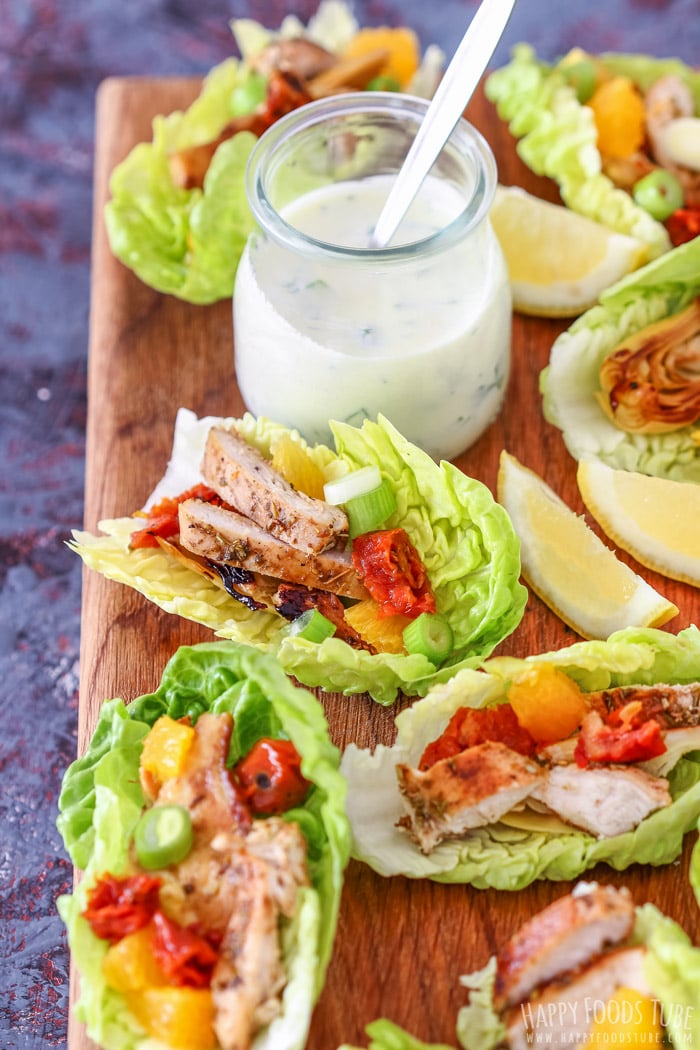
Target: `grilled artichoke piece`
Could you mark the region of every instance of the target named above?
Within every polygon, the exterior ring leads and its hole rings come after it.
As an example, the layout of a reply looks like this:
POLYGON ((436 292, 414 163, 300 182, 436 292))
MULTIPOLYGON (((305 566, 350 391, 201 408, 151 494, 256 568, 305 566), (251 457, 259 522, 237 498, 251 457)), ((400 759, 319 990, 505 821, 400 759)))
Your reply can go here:
POLYGON ((673 431, 693 423, 700 417, 700 296, 683 311, 645 328, 626 339, 605 358, 600 369, 601 390, 598 394, 599 401, 605 412, 619 428, 628 432, 651 434, 673 431))

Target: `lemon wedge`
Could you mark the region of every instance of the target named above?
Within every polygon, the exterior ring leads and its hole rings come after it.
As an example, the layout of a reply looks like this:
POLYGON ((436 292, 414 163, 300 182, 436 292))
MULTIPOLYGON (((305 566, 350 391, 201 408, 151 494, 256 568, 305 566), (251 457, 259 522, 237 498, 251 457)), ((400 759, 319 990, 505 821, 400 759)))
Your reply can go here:
POLYGON ((594 221, 562 206, 544 201, 517 187, 498 186, 490 213, 491 222, 504 254, 512 288, 514 309, 525 314, 550 317, 569 317, 578 315, 595 304, 602 291, 648 260, 648 247, 633 237, 617 233, 594 221))
POLYGON ((578 467, 577 479, 582 498, 587 508, 610 538, 643 565, 673 579, 700 586, 700 485, 616 469, 598 461, 581 460, 578 467))
POLYGON ((503 451, 500 458, 497 488, 498 499, 509 515, 520 541, 522 575, 533 591, 567 624, 585 639, 604 639, 617 630, 632 626, 660 626, 678 613, 677 607, 661 595, 616 556, 574 511, 535 473, 522 465, 515 457, 503 451))

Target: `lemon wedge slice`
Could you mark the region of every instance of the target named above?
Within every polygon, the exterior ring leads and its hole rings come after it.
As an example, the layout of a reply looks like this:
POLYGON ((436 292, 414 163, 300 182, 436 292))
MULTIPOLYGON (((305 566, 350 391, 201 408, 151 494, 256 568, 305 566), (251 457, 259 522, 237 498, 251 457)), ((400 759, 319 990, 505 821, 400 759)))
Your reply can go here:
POLYGON ((661 595, 616 556, 574 511, 535 473, 522 465, 515 457, 503 451, 500 458, 497 488, 498 499, 509 515, 520 541, 522 575, 533 591, 567 624, 585 639, 604 639, 617 630, 633 626, 657 627, 665 623, 678 613, 677 607, 661 595))
POLYGON ((577 479, 582 498, 587 508, 610 538, 643 565, 673 579, 700 586, 700 485, 616 469, 598 461, 581 460, 578 467, 577 479))
POLYGON ((574 317, 594 305, 602 291, 647 261, 648 249, 644 243, 632 237, 617 233, 594 221, 562 206, 544 201, 517 187, 498 186, 490 213, 491 222, 504 254, 511 282, 514 310, 530 315, 553 317, 574 317))

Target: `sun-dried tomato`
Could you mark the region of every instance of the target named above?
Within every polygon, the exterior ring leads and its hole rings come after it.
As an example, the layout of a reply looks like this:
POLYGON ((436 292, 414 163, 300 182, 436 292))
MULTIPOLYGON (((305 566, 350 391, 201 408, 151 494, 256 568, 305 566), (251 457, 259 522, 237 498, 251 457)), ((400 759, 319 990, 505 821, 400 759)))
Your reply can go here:
POLYGON ((613 763, 620 764, 644 761, 663 754, 666 748, 659 722, 654 718, 644 718, 642 704, 632 702, 621 709, 611 713, 605 722, 597 712, 592 712, 584 719, 574 753, 575 761, 579 767, 584 768, 592 763, 613 763))
POLYGON ((150 921, 159 905, 160 878, 141 874, 123 877, 106 874, 89 890, 87 906, 83 913, 97 937, 114 942, 143 927, 150 921))
POLYGON ((153 941, 153 954, 158 964, 172 985, 203 988, 210 984, 212 971, 217 959, 217 953, 211 944, 203 937, 194 931, 176 923, 158 910, 153 917, 154 934, 153 941))
POLYGON ((355 569, 370 594, 379 604, 379 616, 388 616, 401 614, 414 617, 424 612, 436 612, 436 604, 427 572, 416 549, 403 528, 395 528, 362 534, 353 539, 352 558, 355 569))
POLYGON ((222 502, 213 489, 203 484, 197 484, 176 497, 166 497, 150 508, 145 516, 146 520, 144 527, 133 532, 130 538, 130 549, 158 547, 157 536, 166 539, 178 534, 179 530, 178 508, 185 500, 193 498, 199 499, 205 502, 221 504, 222 502))
POLYGON ((238 762, 233 771, 235 777, 242 788, 245 800, 256 815, 280 814, 302 802, 311 784, 301 774, 301 759, 293 743, 287 740, 263 738, 257 742, 246 756, 238 762))
POLYGON ((471 747, 490 741, 500 742, 515 751, 528 756, 534 755, 536 747, 535 741, 528 731, 520 726, 511 704, 505 703, 488 708, 474 709, 466 707, 458 710, 452 717, 441 737, 429 744, 422 755, 419 766, 420 770, 427 770, 439 760, 452 757, 471 747))
POLYGON ((674 247, 689 242, 700 234, 700 208, 683 208, 677 210, 667 219, 665 224, 672 243, 674 247))

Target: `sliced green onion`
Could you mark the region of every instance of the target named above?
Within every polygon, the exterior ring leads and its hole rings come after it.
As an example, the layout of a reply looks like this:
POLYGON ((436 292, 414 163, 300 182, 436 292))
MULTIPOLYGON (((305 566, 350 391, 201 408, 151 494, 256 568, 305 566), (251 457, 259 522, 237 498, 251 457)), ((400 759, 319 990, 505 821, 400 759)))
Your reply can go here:
POLYGON ((288 625, 285 629, 286 634, 316 643, 320 643, 335 633, 337 627, 316 608, 307 610, 288 625))
POLYGON ((438 614, 423 612, 403 630, 403 642, 408 654, 420 654, 425 656, 433 663, 437 663, 444 659, 452 651, 453 639, 453 632, 451 626, 444 617, 438 614))
POLYGON ((379 466, 371 465, 351 472, 344 476, 327 482, 324 486, 324 498, 327 503, 334 505, 342 505, 379 487, 382 480, 379 466))
POLYGON ((384 478, 378 487, 362 495, 349 500, 345 505, 345 510, 348 518, 350 538, 379 529, 396 510, 396 500, 393 486, 384 478))
POLYGON ((401 84, 395 77, 388 75, 378 75, 368 82, 366 86, 366 90, 371 91, 382 91, 401 92, 401 84))
POLYGON ((261 74, 251 72, 246 79, 240 82, 232 91, 229 104, 230 112, 233 117, 250 113, 265 100, 267 89, 267 78, 261 74))
POLYGON ((138 859, 142 867, 149 870, 163 868, 183 860, 189 853, 192 847, 193 837, 192 823, 189 811, 184 806, 174 805, 156 805, 147 810, 141 817, 135 828, 134 842, 138 859))

